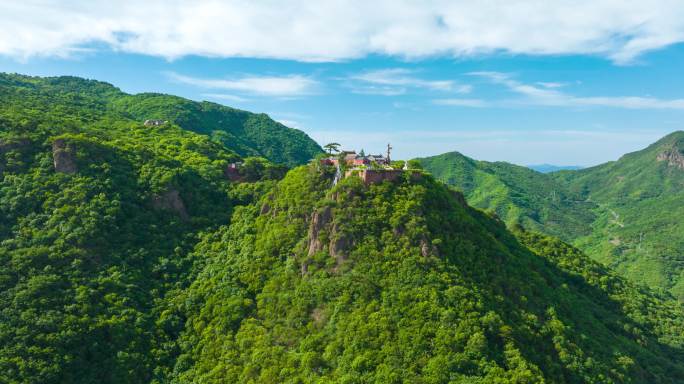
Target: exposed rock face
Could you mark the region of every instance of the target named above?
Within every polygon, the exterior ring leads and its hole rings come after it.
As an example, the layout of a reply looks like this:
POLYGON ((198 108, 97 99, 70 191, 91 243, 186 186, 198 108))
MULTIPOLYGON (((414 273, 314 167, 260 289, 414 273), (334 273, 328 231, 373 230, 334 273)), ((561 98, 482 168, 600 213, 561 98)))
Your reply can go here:
POLYGON ((673 147, 657 155, 657 161, 667 161, 668 165, 674 167, 684 170, 684 155, 679 151, 677 147, 673 147))
MULTIPOLYGON (((352 243, 348 236, 340 230, 337 224, 333 222, 333 215, 331 207, 326 207, 316 211, 312 214, 311 219, 308 236, 308 256, 312 256, 317 252, 324 250, 326 245, 330 256, 336 260, 336 264, 335 271, 347 258, 347 250, 351 247, 352 243), (324 243, 325 238, 322 234, 329 229, 329 242, 324 243)), ((307 263, 302 263, 301 269, 302 275, 306 274, 308 267, 307 263)))
POLYGON ((189 220, 190 217, 187 212, 186 208, 178 190, 174 189, 171 189, 161 195, 157 195, 153 196, 152 200, 152 204, 155 209, 162 209, 170 211, 177 213, 182 220, 189 220))
POLYGON ((263 204, 260 210, 260 215, 264 215, 269 213, 271 210, 271 208, 268 202, 267 202, 263 204))
POLYGON ((165 124, 169 122, 165 120, 161 120, 149 119, 144 121, 144 125, 147 126, 160 126, 165 124))
POLYGON ((78 170, 76 163, 75 155, 72 146, 67 143, 64 139, 55 139, 52 144, 53 159, 54 163, 55 171, 58 172, 70 174, 76 173, 78 170))
POLYGON ((455 198, 459 205, 465 208, 468 207, 465 197, 462 192, 457 191, 453 190, 450 190, 451 195, 455 198))
POLYGON ((274 217, 277 212, 277 210, 272 205, 274 200, 274 196, 275 195, 271 194, 267 196, 267 201, 264 202, 260 209, 260 215, 265 215, 271 213, 274 217))
POLYGON ((345 234, 340 232, 336 226, 334 226, 332 231, 329 249, 330 254, 336 261, 338 267, 347 259, 347 251, 352 245, 350 240, 345 234))
POLYGON ((243 178, 238 169, 237 168, 228 166, 228 167, 224 169, 224 176, 229 180, 234 182, 239 181, 241 181, 243 178))
POLYGON ((431 248, 429 244, 426 239, 422 239, 421 242, 421 253, 423 257, 427 257, 430 256, 431 252, 431 248))
POLYGON ((320 233, 331 220, 332 218, 332 211, 330 207, 326 207, 321 210, 314 211, 311 218, 311 222, 308 235, 309 242, 308 251, 308 255, 310 256, 323 249, 323 245, 320 239, 320 233))

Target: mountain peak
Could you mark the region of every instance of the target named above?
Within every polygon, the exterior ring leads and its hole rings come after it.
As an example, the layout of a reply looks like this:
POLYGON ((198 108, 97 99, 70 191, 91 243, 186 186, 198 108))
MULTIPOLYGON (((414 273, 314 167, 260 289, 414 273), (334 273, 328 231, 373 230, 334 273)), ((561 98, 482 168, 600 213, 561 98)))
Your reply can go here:
POLYGON ((653 146, 657 147, 670 146, 674 146, 680 149, 684 149, 684 130, 679 130, 671 133, 663 137, 652 145, 653 146))

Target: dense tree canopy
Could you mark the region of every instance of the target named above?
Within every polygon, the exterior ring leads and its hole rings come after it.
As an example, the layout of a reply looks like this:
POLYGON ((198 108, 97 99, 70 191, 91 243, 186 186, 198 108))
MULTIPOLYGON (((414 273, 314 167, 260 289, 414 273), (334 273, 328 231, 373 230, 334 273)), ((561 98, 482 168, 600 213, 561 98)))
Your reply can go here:
MULTIPOLYGON (((70 78, 38 79, 5 75, 0 77, 0 315, 0 382, 12 383, 119 382, 148 382, 163 375, 165 366, 170 366, 174 355, 174 341, 180 325, 166 315, 166 299, 188 284, 195 261, 188 256, 200 233, 229 222, 233 204, 249 203, 270 182, 258 182, 246 187, 231 185, 225 174, 227 165, 241 160, 238 155, 206 136, 187 131, 173 123, 150 127, 110 109, 107 99, 121 93, 107 84, 70 78)), ((250 182, 282 176, 284 169, 263 159, 246 158, 248 176, 250 182)))
MULTIPOLYGON (((204 116, 217 107, 161 95, 126 96, 108 84, 74 78, 43 79, 0 74, 0 383, 365 383, 485 383, 676 383, 684 381, 684 317, 681 304, 626 281, 562 241, 517 227, 511 233, 495 216, 467 206, 463 195, 426 175, 370 185, 353 176, 332 186, 335 169, 315 161, 289 171, 269 156, 269 147, 286 154, 291 131, 279 126, 284 135, 263 145, 243 131, 238 141, 219 136, 221 117, 204 116), (169 122, 144 126, 142 117, 169 122)), ((296 163, 310 155, 295 136, 286 163, 296 163)))
MULTIPOLYGON (((140 122, 156 119, 180 126, 186 130, 210 136, 212 140, 242 156, 257 156, 264 157, 273 162, 291 166, 305 163, 323 150, 303 132, 285 126, 273 120, 265 114, 256 114, 208 102, 196 102, 175 96, 149 93, 130 95, 107 83, 67 76, 48 78, 33 77, 0 73, 0 87, 4 93, 0 96, 7 107, 23 114, 28 110, 42 115, 48 107, 51 114, 59 114, 63 117, 70 116, 75 124, 95 118, 125 119, 140 122)), ((40 120, 45 121, 50 116, 40 115, 40 120)))
POLYGON ((439 179, 462 190, 470 204, 496 212, 509 226, 519 223, 526 227, 559 237, 574 244, 593 258, 606 264, 625 276, 658 289, 666 289, 684 301, 684 189, 684 132, 675 132, 641 151, 625 155, 617 161, 586 169, 543 174, 523 167, 501 162, 493 163, 473 160, 455 152, 418 160, 439 179))
POLYGON ((294 170, 257 204, 236 209, 232 223, 201 241, 194 253, 208 262, 193 284, 179 299, 179 311, 189 318, 180 339, 181 355, 177 361, 174 376, 176 382, 314 382, 537 383, 676 382, 684 380, 684 369, 681 365, 684 321, 681 305, 630 284, 561 241, 519 229, 514 237, 500 222, 463 204, 463 197, 426 176, 422 180, 364 186, 357 178, 347 178, 331 190, 331 175, 313 165, 294 170))

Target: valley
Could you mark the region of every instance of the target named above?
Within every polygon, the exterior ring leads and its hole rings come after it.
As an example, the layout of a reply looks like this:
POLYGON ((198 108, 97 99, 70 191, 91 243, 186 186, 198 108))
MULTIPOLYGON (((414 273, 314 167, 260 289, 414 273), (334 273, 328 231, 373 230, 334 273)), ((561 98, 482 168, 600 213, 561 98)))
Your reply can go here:
POLYGON ((684 132, 676 131, 643 150, 625 155, 616 161, 581 170, 565 170, 544 174, 508 163, 492 163, 472 160, 455 152, 418 160, 437 178, 463 191, 469 203, 477 207, 494 211, 511 227, 517 224, 559 237, 577 246, 590 256, 634 280, 654 288, 665 289, 684 301, 684 244, 681 239, 684 232, 683 207, 684 168, 680 161, 684 152, 684 132))

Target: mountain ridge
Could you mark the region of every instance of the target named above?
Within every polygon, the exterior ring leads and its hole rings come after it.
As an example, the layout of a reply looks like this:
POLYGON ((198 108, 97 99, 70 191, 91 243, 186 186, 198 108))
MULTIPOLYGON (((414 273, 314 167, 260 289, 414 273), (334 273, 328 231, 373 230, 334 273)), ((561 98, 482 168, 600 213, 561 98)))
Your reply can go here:
POLYGON ((491 209, 505 221, 509 226, 517 223, 535 230, 546 228, 546 232, 567 240, 572 238, 574 234, 584 234, 587 230, 582 228, 591 212, 583 206, 592 204, 583 201, 578 194, 567 191, 558 182, 547 175, 525 167, 505 162, 491 162, 474 160, 457 152, 449 152, 443 155, 415 159, 438 179, 463 191, 470 204, 479 208, 491 209))
POLYGON ((127 94, 111 84, 96 80, 90 80, 72 76, 46 77, 36 77, 13 74, 0 73, 0 86, 11 92, 7 97, 41 97, 63 95, 63 99, 58 102, 81 104, 78 108, 85 108, 89 102, 94 109, 90 118, 96 118, 106 113, 119 114, 123 117, 140 122, 150 119, 167 120, 185 129, 206 135, 242 156, 262 156, 274 162, 292 166, 305 163, 316 155, 323 152, 321 147, 300 130, 287 127, 273 120, 265 114, 257 114, 205 101, 198 102, 171 95, 156 93, 127 94))
POLYGON ((456 160, 440 164, 439 156, 420 160, 427 169, 446 182, 464 190, 471 204, 484 209, 494 209, 510 226, 522 216, 522 224, 539 231, 557 236, 577 246, 594 258, 616 269, 627 276, 655 288, 665 288, 684 301, 684 272, 680 255, 684 253, 684 228, 680 218, 684 213, 681 208, 684 204, 684 169, 680 168, 680 158, 684 156, 684 131, 675 131, 643 149, 623 155, 620 159, 580 170, 567 170, 535 175, 531 184, 525 177, 516 176, 519 172, 517 167, 506 163, 470 162, 466 164, 481 164, 477 172, 485 172, 492 181, 475 185, 453 175, 459 174, 453 167, 464 164, 456 160), (562 217, 568 217, 562 212, 563 204, 526 204, 527 199, 542 201, 548 196, 540 195, 539 190, 548 190, 551 185, 564 203, 571 203, 575 220, 572 225, 564 224, 557 228, 537 219, 540 213, 549 210, 562 217), (506 185, 520 196, 516 197, 491 187, 492 183, 506 185), (501 210, 506 205, 511 205, 518 210, 501 210))
MULTIPOLYGON (((113 89, 93 81, 90 92, 80 92, 80 80, 62 79, 73 92, 44 87, 28 91, 1 82, 20 81, 10 76, 0 76, 0 130, 0 305, 0 383, 212 383, 297 382, 308 383, 405 382, 461 382, 676 383, 684 380, 684 307, 668 296, 631 283, 563 242, 511 222, 509 231, 495 212, 485 212, 467 205, 463 194, 425 174, 401 173, 392 181, 365 183, 352 172, 334 186, 336 168, 315 159, 282 175, 283 168, 258 158, 243 158, 220 141, 172 122, 146 126, 140 117, 127 117, 105 98, 113 89), (225 171, 241 161, 239 178, 225 171)), ((536 181, 540 174, 520 166, 506 183, 492 178, 504 164, 485 164, 490 168, 472 175, 489 180, 512 197, 521 191, 512 184, 519 174, 536 181)), ((169 101, 172 113, 179 99, 155 98, 143 111, 169 101)), ((543 195, 548 198, 555 185, 550 181, 543 195)))
POLYGON ((315 165, 293 169, 273 191, 252 207, 240 211, 231 226, 220 231, 225 242, 217 248, 199 248, 210 260, 184 300, 194 305, 181 345, 185 346, 177 379, 181 382, 296 382, 400 382, 413 379, 434 382, 472 381, 531 382, 676 382, 684 372, 666 362, 679 359, 681 340, 677 326, 663 334, 656 317, 677 318, 680 305, 643 291, 588 259, 577 250, 551 238, 523 231, 514 236, 497 220, 463 203, 463 196, 426 176, 419 180, 406 179, 367 186, 353 176, 330 188, 334 170, 321 170, 315 165), (674 313, 650 316, 638 309, 653 299, 649 309, 674 313), (636 336, 639 331, 645 335, 660 334, 650 341, 636 336), (225 292, 234 292, 235 297, 225 306, 225 292), (246 232, 252 240, 248 243, 241 240, 246 232), (656 340, 670 340, 672 348, 656 340), (637 345, 649 345, 647 352, 637 345))

